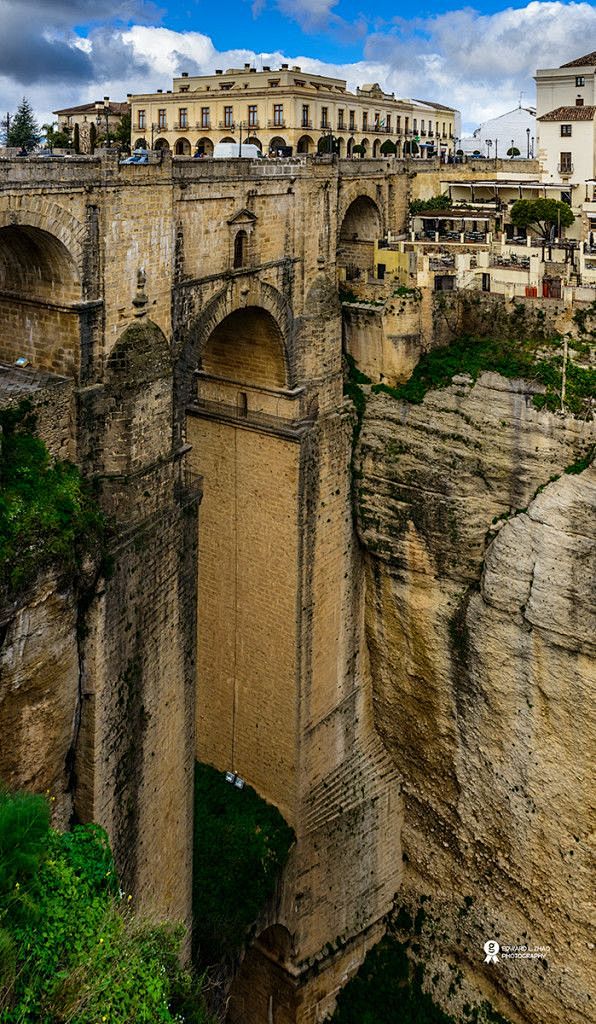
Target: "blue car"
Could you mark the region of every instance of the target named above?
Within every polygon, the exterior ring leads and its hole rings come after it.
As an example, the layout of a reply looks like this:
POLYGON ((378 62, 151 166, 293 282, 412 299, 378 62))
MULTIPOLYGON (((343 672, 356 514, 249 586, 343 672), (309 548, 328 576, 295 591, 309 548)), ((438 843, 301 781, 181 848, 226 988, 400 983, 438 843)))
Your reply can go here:
POLYGON ((120 164, 141 164, 145 165, 148 164, 148 159, 149 151, 145 149, 136 149, 131 156, 120 161, 120 164))

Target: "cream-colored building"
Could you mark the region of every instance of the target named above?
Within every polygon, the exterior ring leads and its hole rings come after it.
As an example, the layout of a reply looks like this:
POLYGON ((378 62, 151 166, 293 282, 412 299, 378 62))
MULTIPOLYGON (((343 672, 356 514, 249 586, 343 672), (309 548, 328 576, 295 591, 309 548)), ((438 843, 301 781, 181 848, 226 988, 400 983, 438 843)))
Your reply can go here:
POLYGON ((539 69, 535 74, 538 139, 538 155, 541 163, 542 181, 564 181, 570 188, 575 185, 572 204, 577 217, 579 234, 590 244, 596 244, 596 50, 555 69, 539 69))
POLYGON ((100 101, 96 101, 53 111, 59 119, 59 130, 73 136, 75 127, 78 125, 80 152, 84 154, 92 152, 92 125, 97 135, 105 136, 107 131, 114 131, 120 123, 123 116, 130 112, 129 102, 119 102, 111 101, 107 95, 100 101))
POLYGON ((348 90, 346 81, 308 73, 296 66, 283 65, 278 69, 266 67, 258 71, 246 63, 243 68, 219 71, 209 76, 191 77, 184 73, 173 81, 173 91, 132 96, 132 144, 171 149, 178 155, 192 155, 198 150, 209 157, 216 143, 246 141, 257 145, 264 153, 289 155, 316 152, 324 137, 333 136, 335 150, 342 156, 381 157, 384 142, 392 142, 400 156, 411 155, 421 158, 438 154, 444 158, 454 150, 457 111, 444 105, 411 99, 396 99, 394 95, 383 92, 378 84, 363 85, 353 93, 348 90))

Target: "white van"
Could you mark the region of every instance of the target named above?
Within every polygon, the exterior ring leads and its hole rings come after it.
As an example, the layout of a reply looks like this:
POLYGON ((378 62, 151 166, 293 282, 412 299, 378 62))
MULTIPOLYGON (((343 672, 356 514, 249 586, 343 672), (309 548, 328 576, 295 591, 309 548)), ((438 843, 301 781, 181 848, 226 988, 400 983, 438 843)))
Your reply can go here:
POLYGON ((223 142, 215 145, 213 155, 215 159, 231 158, 262 159, 262 153, 255 144, 235 143, 229 143, 223 142))

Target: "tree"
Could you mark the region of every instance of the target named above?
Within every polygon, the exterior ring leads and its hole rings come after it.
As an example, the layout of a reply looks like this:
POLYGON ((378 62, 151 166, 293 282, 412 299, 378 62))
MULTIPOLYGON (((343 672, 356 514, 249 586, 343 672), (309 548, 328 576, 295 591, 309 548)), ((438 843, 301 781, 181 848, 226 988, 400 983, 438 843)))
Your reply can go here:
POLYGON ((520 151, 517 147, 513 146, 507 150, 507 155, 511 158, 516 157, 520 155, 520 151))
POLYGON ((131 141, 131 115, 128 111, 121 118, 117 126, 110 131, 111 142, 120 148, 129 150, 131 141))
POLYGON ((384 155, 394 155, 397 151, 395 143, 391 140, 385 140, 382 144, 380 148, 380 152, 384 155))
POLYGON ((97 130, 95 125, 92 121, 90 125, 89 137, 89 141, 90 153, 93 154, 95 150, 95 146, 97 141, 97 130))
POLYGON ((51 151, 55 148, 66 148, 70 146, 71 142, 69 131, 62 131, 56 130, 56 122, 46 124, 42 125, 42 130, 45 134, 47 146, 51 151))
POLYGON ((352 154, 359 155, 364 155, 365 151, 365 147, 361 144, 355 144, 352 148, 352 154))
POLYGON ((552 199, 539 198, 532 200, 517 200, 512 206, 510 215, 512 224, 520 228, 534 228, 542 237, 545 242, 549 240, 555 228, 560 235, 560 228, 569 227, 574 221, 575 217, 569 205, 558 200, 552 199))
POLYGON ((28 150, 32 149, 39 143, 41 136, 40 128, 35 119, 32 108, 26 97, 24 97, 11 121, 10 127, 7 133, 7 145, 10 147, 20 147, 28 150))
POLYGON ((80 153, 80 131, 78 123, 75 122, 73 136, 73 145, 75 153, 78 154, 80 153))

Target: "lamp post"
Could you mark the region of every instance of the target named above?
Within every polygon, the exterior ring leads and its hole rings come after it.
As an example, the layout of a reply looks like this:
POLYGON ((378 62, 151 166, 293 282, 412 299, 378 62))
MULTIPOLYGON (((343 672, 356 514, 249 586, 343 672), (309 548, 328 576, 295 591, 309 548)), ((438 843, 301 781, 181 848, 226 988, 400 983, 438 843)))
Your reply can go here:
POLYGON ((527 159, 531 158, 530 157, 530 128, 528 127, 526 128, 527 142, 527 159))
POLYGON ((531 153, 532 159, 534 156, 534 138, 532 135, 531 140, 531 153))
POLYGON ((159 126, 157 124, 153 123, 151 125, 151 145, 150 147, 153 152, 153 148, 155 132, 157 131, 159 126))
POLYGON ((95 105, 96 113, 96 122, 98 126, 100 126, 104 117, 105 117, 106 132, 106 145, 109 149, 110 145, 109 122, 109 117, 112 112, 109 103, 109 97, 104 95, 103 103, 98 101, 95 105))
POLYGON ((492 139, 486 139, 487 154, 487 158, 490 159, 490 155, 492 144, 492 139))

